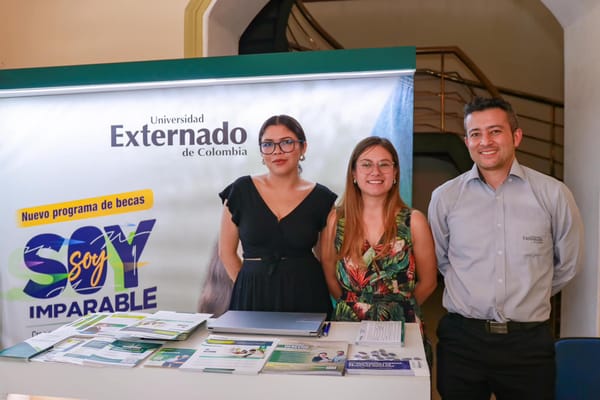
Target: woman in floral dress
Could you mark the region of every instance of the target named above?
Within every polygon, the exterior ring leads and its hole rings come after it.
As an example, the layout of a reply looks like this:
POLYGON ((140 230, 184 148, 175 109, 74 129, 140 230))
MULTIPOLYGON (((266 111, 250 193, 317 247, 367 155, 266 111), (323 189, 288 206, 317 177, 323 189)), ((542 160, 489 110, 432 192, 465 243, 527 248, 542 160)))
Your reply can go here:
MULTIPOLYGON (((389 140, 373 136, 362 140, 355 148, 349 161, 345 192, 338 207, 330 214, 322 243, 322 261, 330 294, 336 299, 332 319, 342 321, 379 320, 401 320, 407 322, 422 322, 420 306, 433 292, 437 284, 437 269, 433 238, 424 214, 417 210, 409 208, 402 200, 399 193, 399 162, 397 152, 389 140)), ((430 350, 426 340, 426 351, 430 354, 430 350)))

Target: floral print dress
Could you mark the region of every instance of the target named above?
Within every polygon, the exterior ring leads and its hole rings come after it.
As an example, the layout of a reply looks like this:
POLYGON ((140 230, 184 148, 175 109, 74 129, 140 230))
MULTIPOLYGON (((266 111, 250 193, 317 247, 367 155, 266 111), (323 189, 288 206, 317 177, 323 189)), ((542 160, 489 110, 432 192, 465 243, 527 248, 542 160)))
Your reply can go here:
MULTIPOLYGON (((415 284, 415 262, 413 254, 410 227, 410 219, 411 209, 405 207, 395 216, 398 230, 396 240, 390 244, 377 243, 374 247, 365 241, 363 248, 363 256, 364 266, 358 265, 348 258, 339 260, 336 267, 336 274, 342 289, 342 295, 335 308, 334 319, 340 321, 381 320, 401 320, 407 322, 415 322, 417 317, 421 317, 419 307, 413 295, 415 284), (376 254, 381 252, 388 253, 376 258, 376 254)), ((345 219, 338 219, 335 243, 338 252, 341 247, 344 235, 345 219)))
MULTIPOLYGON (((363 246, 363 256, 364 266, 357 265, 348 258, 343 259, 338 261, 336 267, 337 278, 342 288, 342 295, 335 304, 332 320, 343 321, 382 320, 399 320, 407 322, 416 322, 419 318, 427 361, 431 369, 433 361, 432 346, 425 333, 420 308, 413 294, 416 282, 415 261, 413 253, 410 226, 411 208, 402 208, 396 216, 397 233, 396 241, 388 245, 381 243, 371 246, 366 240, 363 246), (388 253, 376 258, 376 254, 382 252, 388 253)), ((337 251, 341 248, 344 235, 345 220, 341 218, 337 222, 335 244, 337 251)))

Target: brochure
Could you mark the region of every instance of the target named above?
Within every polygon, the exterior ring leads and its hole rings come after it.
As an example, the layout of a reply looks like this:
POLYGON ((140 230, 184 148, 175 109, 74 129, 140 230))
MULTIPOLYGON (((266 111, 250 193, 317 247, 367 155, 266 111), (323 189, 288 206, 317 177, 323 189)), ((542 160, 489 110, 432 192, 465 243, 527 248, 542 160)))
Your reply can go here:
POLYGON ((281 340, 273 352, 263 369, 263 373, 280 373, 299 374, 322 375, 343 375, 348 349, 348 343, 341 341, 333 341, 317 340, 305 341, 289 339, 281 340))
POLYGON ((157 312, 138 321, 135 324, 125 327, 119 331, 120 334, 149 339, 174 340, 184 340, 188 338, 191 333, 209 318, 213 314, 195 313, 184 313, 168 311, 157 311, 157 312))
POLYGON ((191 333, 209 318, 213 314, 191 313, 183 313, 171 311, 158 311, 153 314, 132 312, 102 313, 89 314, 67 325, 76 335, 99 335, 126 338, 134 338, 168 340, 186 340, 191 333))
POLYGON ((62 329, 60 328, 52 332, 46 333, 41 333, 15 345, 11 346, 0 351, 0 357, 4 357, 17 360, 28 361, 33 357, 46 351, 73 333, 71 331, 62 329))
POLYGON ((247 374, 258 374, 262 369, 267 360, 271 355, 278 343, 279 339, 273 338, 228 337, 224 336, 209 335, 202 343, 197 351, 179 368, 183 370, 224 373, 247 374))
POLYGON ((145 367, 180 368, 196 351, 196 349, 188 348, 184 348, 162 347, 146 361, 143 365, 145 367))
POLYGON ((67 338, 53 346, 52 348, 32 358, 31 361, 38 362, 56 362, 60 359, 60 355, 70 350, 84 342, 90 339, 89 337, 77 336, 73 336, 67 338))
POLYGON ((419 357, 409 355, 405 352, 405 348, 399 345, 395 346, 376 346, 356 345, 350 345, 348 358, 346 362, 346 374, 405 375, 429 376, 429 372, 426 360, 419 357))
POLYGON ((61 362, 86 365, 97 365, 99 366, 108 365, 124 367, 133 367, 149 356, 155 351, 162 346, 163 342, 138 340, 125 340, 107 336, 99 336, 95 337, 83 337, 81 341, 75 343, 72 338, 66 343, 62 344, 58 347, 65 350, 55 352, 48 361, 61 362))
POLYGON ((89 314, 67 325, 67 326, 75 329, 77 334, 90 335, 100 335, 119 336, 122 329, 135 324, 152 315, 148 313, 119 312, 117 313, 97 313, 89 314))

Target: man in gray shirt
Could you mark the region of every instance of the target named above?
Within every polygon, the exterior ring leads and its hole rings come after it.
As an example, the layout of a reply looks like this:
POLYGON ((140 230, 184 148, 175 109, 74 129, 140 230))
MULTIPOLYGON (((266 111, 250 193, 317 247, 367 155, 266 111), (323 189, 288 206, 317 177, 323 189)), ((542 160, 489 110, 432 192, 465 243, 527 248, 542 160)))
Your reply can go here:
POLYGON ((464 108, 465 141, 474 164, 471 170, 441 185, 432 194, 429 210, 429 219, 434 237, 439 269, 445 281, 443 304, 449 313, 440 320, 438 327, 437 364, 438 390, 444 400, 489 400, 492 392, 498 400, 539 399, 553 399, 555 378, 554 341, 548 321, 551 312, 550 297, 561 290, 575 275, 582 261, 583 227, 580 214, 570 191, 562 182, 519 164, 514 155, 523 135, 511 105, 502 99, 476 98, 464 108))

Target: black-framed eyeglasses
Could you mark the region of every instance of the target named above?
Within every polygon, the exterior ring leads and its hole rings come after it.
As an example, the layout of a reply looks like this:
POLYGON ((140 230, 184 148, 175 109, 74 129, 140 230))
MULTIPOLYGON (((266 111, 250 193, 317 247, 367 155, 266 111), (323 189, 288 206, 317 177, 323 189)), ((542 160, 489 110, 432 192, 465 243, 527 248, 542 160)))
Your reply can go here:
POLYGON ((301 144, 305 142, 302 140, 284 139, 278 142, 270 141, 261 142, 259 146, 261 153, 267 155, 272 154, 275 150, 278 145, 280 149, 283 153, 289 153, 294 151, 296 142, 297 143, 301 144))

